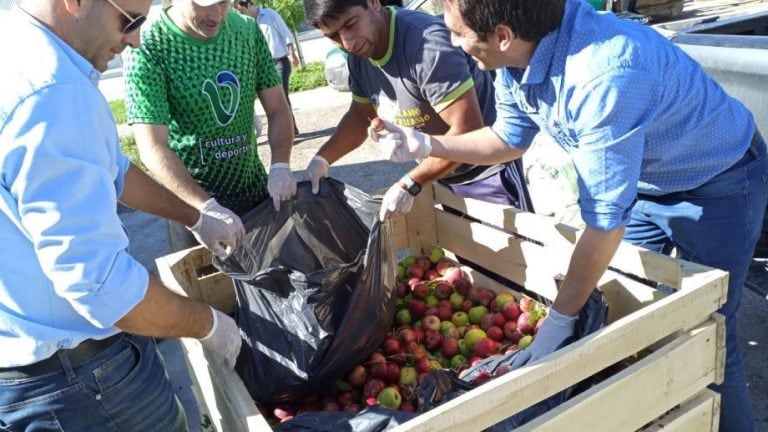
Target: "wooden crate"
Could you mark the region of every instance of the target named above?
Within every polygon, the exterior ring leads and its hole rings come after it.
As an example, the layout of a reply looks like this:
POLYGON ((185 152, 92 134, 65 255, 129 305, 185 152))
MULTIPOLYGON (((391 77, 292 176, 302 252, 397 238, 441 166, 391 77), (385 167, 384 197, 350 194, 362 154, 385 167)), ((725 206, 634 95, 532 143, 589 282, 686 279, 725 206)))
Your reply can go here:
MULTIPOLYGON (((657 254, 623 243, 599 285, 609 304, 609 326, 544 358, 540 363, 509 372, 396 428, 397 431, 480 431, 640 351, 646 354, 638 361, 559 406, 516 430, 556 431, 577 430, 604 431, 718 431, 719 396, 707 389, 708 385, 722 382, 725 349, 723 319, 715 312, 726 299, 727 272, 657 254), (669 286, 668 295, 642 280, 669 286)), ((410 214, 393 220, 397 248, 419 255, 437 243, 444 247, 450 257, 466 260, 477 265, 464 267, 474 284, 497 291, 510 290, 486 274, 493 273, 512 281, 532 294, 551 299, 556 295, 555 274, 564 273, 580 230, 554 223, 550 218, 520 212, 515 209, 454 196, 447 188, 436 185, 421 192, 410 214)), ((209 416, 218 431, 269 430, 238 377, 201 348, 197 340, 183 340, 201 411, 209 416)), ((210 270, 210 254, 200 247, 159 258, 156 263, 163 282, 177 291, 205 301, 229 313, 234 305, 232 280, 210 270)))

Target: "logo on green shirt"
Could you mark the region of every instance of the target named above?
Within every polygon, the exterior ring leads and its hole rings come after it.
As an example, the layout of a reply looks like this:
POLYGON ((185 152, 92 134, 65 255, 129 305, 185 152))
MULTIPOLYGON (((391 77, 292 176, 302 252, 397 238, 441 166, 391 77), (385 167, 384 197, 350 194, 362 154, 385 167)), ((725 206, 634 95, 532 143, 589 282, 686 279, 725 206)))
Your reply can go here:
POLYGON ((226 71, 222 71, 217 74, 215 84, 211 79, 206 79, 203 84, 202 91, 208 98, 217 121, 221 126, 225 126, 232 122, 237 112, 240 98, 240 84, 237 78, 232 72, 226 71), (229 103, 225 104, 227 98, 229 103))

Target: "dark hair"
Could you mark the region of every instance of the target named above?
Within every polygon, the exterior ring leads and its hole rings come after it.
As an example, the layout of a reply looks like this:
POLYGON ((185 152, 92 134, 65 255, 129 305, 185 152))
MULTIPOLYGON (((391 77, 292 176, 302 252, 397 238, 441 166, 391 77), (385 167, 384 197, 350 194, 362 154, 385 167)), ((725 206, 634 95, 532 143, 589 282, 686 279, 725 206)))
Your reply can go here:
POLYGON ((545 36, 559 27, 561 23, 565 7, 565 0, 451 0, 457 8, 467 26, 471 29, 483 40, 499 25, 506 25, 521 39, 528 42, 538 42, 545 36))
POLYGON ((239 6, 244 7, 248 7, 254 3, 250 0, 236 0, 236 2, 239 6))
POLYGON ((403 7, 403 1, 401 0, 380 0, 381 5, 384 6, 394 6, 403 7))
POLYGON ((303 0, 306 21, 317 27, 326 19, 334 19, 344 13, 349 9, 356 6, 360 6, 367 10, 368 4, 367 0, 303 0))

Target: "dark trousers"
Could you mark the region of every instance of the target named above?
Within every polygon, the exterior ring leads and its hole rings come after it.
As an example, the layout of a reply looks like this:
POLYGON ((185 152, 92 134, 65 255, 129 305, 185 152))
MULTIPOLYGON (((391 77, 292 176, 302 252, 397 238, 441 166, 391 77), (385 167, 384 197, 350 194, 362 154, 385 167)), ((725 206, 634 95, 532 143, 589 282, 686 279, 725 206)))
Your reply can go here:
MULTIPOLYGON (((292 70, 291 64, 288 56, 283 56, 283 57, 275 59, 274 60, 275 67, 279 76, 281 77, 283 89, 287 99, 289 106, 293 106, 291 104, 290 98, 288 97, 289 93, 289 81, 292 70)), ((297 134, 299 133, 296 124, 295 118, 292 113, 293 122, 294 126, 294 133, 297 134)))

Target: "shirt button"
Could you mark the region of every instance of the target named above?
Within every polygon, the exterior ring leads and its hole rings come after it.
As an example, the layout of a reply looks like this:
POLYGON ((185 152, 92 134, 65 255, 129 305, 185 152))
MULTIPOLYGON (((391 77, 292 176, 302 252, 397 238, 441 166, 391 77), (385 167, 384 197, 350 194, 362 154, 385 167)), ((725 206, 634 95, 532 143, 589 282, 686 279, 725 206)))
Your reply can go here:
POLYGON ((95 397, 95 399, 100 401, 102 399, 102 395, 101 394, 97 394, 95 397))

